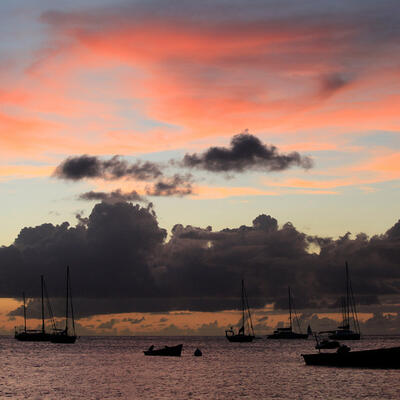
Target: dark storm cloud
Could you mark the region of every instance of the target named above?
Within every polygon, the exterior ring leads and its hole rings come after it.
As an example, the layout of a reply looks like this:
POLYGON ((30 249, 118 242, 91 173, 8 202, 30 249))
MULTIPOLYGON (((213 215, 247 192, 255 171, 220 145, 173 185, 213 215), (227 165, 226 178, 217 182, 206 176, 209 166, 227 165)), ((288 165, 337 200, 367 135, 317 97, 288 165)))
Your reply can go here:
MULTIPOLYGON (((296 152, 281 155, 275 146, 269 146, 264 144, 255 136, 246 132, 232 137, 230 148, 211 147, 202 154, 186 154, 182 160, 171 160, 166 164, 138 161, 134 163, 129 163, 117 156, 104 160, 94 156, 83 155, 75 157, 70 157, 65 160, 55 169, 53 176, 62 179, 76 181, 93 178, 111 180, 126 178, 149 181, 145 188, 146 196, 167 197, 173 196, 182 197, 194 193, 195 177, 191 174, 176 173, 171 176, 165 176, 161 169, 165 167, 194 168, 215 172, 243 172, 249 170, 274 171, 282 171, 294 166, 299 166, 306 169, 313 167, 313 160, 296 152)), ((147 203, 147 199, 134 190, 126 194, 120 189, 110 192, 101 192, 91 191, 80 194, 78 198, 82 200, 93 201, 102 201, 112 203, 123 201, 135 201, 147 203)))
MULTIPOLYGON (((18 297, 23 290, 29 299, 28 315, 40 316, 40 275, 45 274, 49 294, 56 315, 62 316, 64 312, 65 266, 70 265, 76 314, 78 318, 97 314, 138 312, 199 311, 218 311, 236 309, 240 306, 240 281, 244 276, 251 307, 260 307, 274 302, 276 309, 287 309, 287 287, 291 286, 297 309, 336 310, 344 293, 344 262, 348 260, 355 295, 364 310, 373 307, 394 307, 400 296, 400 270, 397 263, 400 258, 400 221, 384 234, 371 237, 361 234, 354 236, 346 234, 337 239, 309 236, 299 231, 290 223, 279 226, 277 220, 270 216, 261 214, 249 225, 213 231, 211 227, 203 228, 176 224, 172 230, 170 240, 165 242, 167 232, 159 227, 151 205, 145 208, 126 203, 102 203, 96 205, 88 218, 78 222, 76 226, 46 224, 21 230, 13 245, 0 248, 0 295, 4 297, 18 297), (320 247, 319 254, 309 252, 310 245, 320 247)), ((23 313, 20 307, 8 315, 12 317, 23 313)))
MULTIPOLYGON (((85 225, 79 222, 74 228, 66 222, 60 225, 46 224, 35 227, 22 229, 12 246, 0 248, 0 260, 2 281, 0 285, 0 294, 14 297, 25 291, 28 297, 38 297, 40 290, 40 274, 45 275, 48 285, 50 297, 64 297, 64 281, 66 265, 70 265, 74 298, 103 299, 114 298, 143 297, 157 293, 157 287, 151 272, 152 263, 162 249, 162 244, 166 237, 166 231, 160 228, 151 207, 144 208, 127 203, 112 204, 102 203, 95 206, 85 225)), ((88 312, 83 305, 83 314, 88 312)))
POLYGON ((311 168, 313 163, 310 157, 302 156, 297 152, 293 152, 286 154, 280 154, 275 146, 269 146, 264 144, 255 136, 246 132, 234 136, 231 141, 230 147, 211 147, 201 154, 186 154, 182 162, 183 166, 192 168, 196 168, 214 172, 243 172, 249 170, 274 171, 280 171, 285 170, 293 166, 298 166, 307 169, 311 168))
MULTIPOLYGON (((53 174, 57 178, 76 181, 84 179, 99 178, 106 180, 111 180, 125 178, 148 181, 156 181, 150 185, 146 186, 146 194, 150 196, 185 196, 191 194, 193 191, 192 185, 194 177, 190 174, 179 174, 177 173, 172 176, 164 176, 161 170, 163 165, 147 161, 137 161, 134 163, 129 163, 118 156, 115 156, 108 160, 102 160, 95 156, 81 155, 83 156, 70 157, 63 161, 56 169, 53 174)), ((110 192, 100 192, 90 191, 79 195, 79 199, 92 201, 95 200, 108 202, 129 201, 133 201, 146 202, 147 200, 134 190, 129 193, 123 193, 120 189, 110 192)))
MULTIPOLYGON (((245 132, 232 137, 230 147, 211 147, 202 154, 186 154, 182 160, 170 160, 169 165, 173 167, 194 168, 215 172, 244 172, 248 170, 275 171, 282 171, 294 166, 310 169, 313 165, 311 157, 301 156, 297 151, 286 154, 280 154, 275 146, 263 144, 258 137, 245 132)), ((176 173, 172 176, 165 176, 161 170, 164 166, 160 163, 137 161, 133 163, 129 163, 116 155, 107 161, 93 156, 83 155, 75 157, 70 157, 63 161, 55 170, 53 174, 57 178, 76 181, 84 179, 99 178, 106 180, 125 178, 156 182, 146 188, 147 195, 156 196, 184 196, 192 193, 194 178, 191 174, 182 174, 176 173)), ((86 200, 103 200, 124 199, 120 190, 112 193, 102 193, 90 192, 82 194, 80 198, 86 200)), ((141 201, 139 194, 137 199, 128 196, 126 200, 136 200, 141 201)))
POLYGON ((108 160, 102 160, 96 156, 81 155, 83 156, 70 157, 65 160, 58 166, 54 172, 55 177, 63 179, 76 181, 87 178, 117 179, 124 178, 132 178, 138 180, 152 180, 162 176, 161 165, 147 161, 137 161, 134 163, 129 163, 118 156, 115 156, 108 160))
POLYGON ((188 174, 184 175, 175 174, 172 178, 166 178, 157 182, 151 186, 146 187, 146 194, 150 196, 183 196, 191 194, 193 192, 192 183, 193 180, 192 175, 188 174))
POLYGON ((128 193, 124 193, 119 189, 108 193, 106 192, 100 192, 90 191, 79 195, 79 199, 92 201, 94 200, 98 201, 102 201, 110 203, 122 202, 126 201, 141 202, 148 202, 145 198, 140 195, 134 190, 128 193))

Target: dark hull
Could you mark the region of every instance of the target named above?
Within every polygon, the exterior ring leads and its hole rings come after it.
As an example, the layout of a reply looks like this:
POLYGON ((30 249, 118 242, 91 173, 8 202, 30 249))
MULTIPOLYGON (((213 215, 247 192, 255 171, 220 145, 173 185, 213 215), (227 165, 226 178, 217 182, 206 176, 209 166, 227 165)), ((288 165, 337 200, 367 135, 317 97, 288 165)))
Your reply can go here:
POLYGON ((149 350, 143 352, 147 356, 175 356, 180 357, 182 351, 183 345, 181 344, 176 346, 170 347, 166 346, 162 349, 154 350, 149 350))
POLYGON ((396 369, 400 368, 400 347, 394 347, 392 348, 386 348, 370 350, 356 351, 352 351, 345 353, 326 353, 306 354, 302 354, 304 360, 307 365, 341 367, 366 368, 373 368, 380 369, 378 368, 396 369))
POLYGON ((75 335, 52 335, 51 340, 52 343, 60 343, 71 344, 75 343, 75 342, 77 338, 75 335))
POLYGON ((15 335, 15 339, 21 341, 28 342, 26 341, 33 342, 47 342, 51 340, 52 335, 47 333, 37 332, 22 332, 20 333, 16 333, 15 335))
POLYGON ((238 342, 245 343, 252 342, 254 338, 254 336, 248 335, 227 335, 226 338, 231 342, 238 342))
POLYGON ((290 333, 282 333, 269 335, 268 334, 267 339, 291 339, 289 340, 298 339, 306 339, 308 338, 308 334, 303 334, 292 332, 290 333))
POLYGON ((350 333, 342 334, 338 332, 336 333, 331 333, 333 334, 329 335, 329 339, 336 340, 360 340, 360 334, 358 333, 350 333))

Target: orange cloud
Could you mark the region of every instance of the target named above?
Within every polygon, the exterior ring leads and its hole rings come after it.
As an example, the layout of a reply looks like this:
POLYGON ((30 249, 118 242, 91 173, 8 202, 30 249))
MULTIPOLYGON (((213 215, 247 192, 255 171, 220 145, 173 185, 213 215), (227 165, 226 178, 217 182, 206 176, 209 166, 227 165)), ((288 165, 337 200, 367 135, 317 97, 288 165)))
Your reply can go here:
POLYGON ((0 147, 6 158, 10 151, 17 154, 31 150, 45 147, 55 140, 51 134, 50 135, 51 124, 44 120, 26 117, 14 117, 0 112, 0 147))
POLYGON ((0 165, 0 181, 8 180, 12 179, 38 177, 47 177, 51 175, 55 167, 53 166, 39 166, 17 165, 0 165))
POLYGON ((194 194, 193 198, 206 199, 216 199, 232 197, 236 197, 243 196, 241 197, 258 196, 275 196, 279 194, 278 192, 274 191, 268 191, 251 187, 225 187, 203 186, 199 186, 194 188, 194 194))
POLYGON ((400 178, 400 153, 396 152, 396 153, 380 155, 376 156, 369 161, 365 163, 354 168, 355 171, 366 172, 372 172, 381 180, 395 180, 400 178))
MULTIPOLYGON (((351 178, 339 179, 327 180, 323 181, 319 180, 320 181, 315 181, 300 179, 289 179, 278 182, 270 182, 265 180, 265 184, 272 186, 287 187, 294 188, 317 189, 329 189, 358 184, 362 182, 355 182, 355 180, 351 178)), ((368 182, 362 181, 363 184, 368 183, 373 183, 369 180, 368 182)))

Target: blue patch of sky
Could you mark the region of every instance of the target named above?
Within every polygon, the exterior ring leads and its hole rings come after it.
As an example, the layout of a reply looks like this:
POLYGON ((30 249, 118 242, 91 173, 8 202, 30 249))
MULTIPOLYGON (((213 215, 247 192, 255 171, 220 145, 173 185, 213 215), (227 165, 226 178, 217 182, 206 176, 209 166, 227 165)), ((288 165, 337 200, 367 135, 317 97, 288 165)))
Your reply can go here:
POLYGON ((86 210, 86 215, 90 210, 90 206, 84 202, 76 200, 78 194, 88 190, 88 184, 85 182, 77 182, 69 183, 49 178, 35 178, 33 179, 21 179, 3 182, 1 183, 0 190, 1 199, 0 218, 2 222, 2 228, 0 231, 0 245, 9 245, 16 237, 18 233, 23 227, 39 225, 46 222, 57 223, 61 223, 65 221, 75 224, 75 215, 78 210, 86 210))
POLYGON ((173 132, 180 132, 183 128, 178 125, 174 124, 167 123, 163 121, 154 119, 147 117, 143 111, 143 101, 139 99, 134 100, 130 99, 117 99, 115 103, 118 110, 118 116, 124 118, 129 125, 123 128, 122 132, 124 131, 129 132, 128 127, 135 130, 139 133, 145 133, 153 129, 157 128, 161 128, 168 131, 173 132))
POLYGON ((400 211, 400 190, 394 194, 392 189, 382 186, 381 190, 371 193, 366 193, 359 189, 353 188, 346 188, 338 195, 296 193, 292 195, 264 196, 242 196, 220 199, 158 198, 154 200, 155 207, 161 226, 169 229, 176 223, 193 225, 203 227, 210 225, 216 230, 243 225, 251 225, 252 220, 262 213, 269 214, 277 219, 281 226, 286 222, 290 221, 300 230, 308 234, 337 237, 349 231, 355 234, 362 232, 372 235, 384 233, 388 229, 396 222, 400 211))
MULTIPOLYGON (((359 188, 347 187, 336 189, 339 195, 328 195, 303 193, 299 190, 293 190, 291 194, 287 193, 275 196, 236 196, 222 199, 180 198, 174 197, 168 198, 156 197, 150 198, 154 202, 160 225, 169 230, 177 223, 205 227, 212 224, 214 230, 243 225, 251 225, 252 220, 262 213, 269 214, 278 219, 280 225, 290 221, 301 231, 311 234, 336 237, 349 231, 353 233, 364 232, 370 235, 383 233, 396 222, 400 211, 400 190, 396 189, 397 181, 368 185, 377 191, 367 192, 359 188)), ((8 245, 14 240, 20 230, 26 226, 34 226, 49 222, 58 224, 67 221, 74 225, 76 224, 75 213, 83 211, 85 217, 89 215, 95 203, 77 200, 77 195, 91 189, 89 182, 67 182, 46 178, 7 181, 1 184, 2 206, 0 213, 2 228, 0 235, 0 245, 8 245)))
POLYGON ((386 147, 390 149, 400 149, 400 132, 386 131, 373 131, 371 132, 365 133, 361 136, 355 138, 352 142, 353 145, 365 146, 370 148, 379 147, 386 147))

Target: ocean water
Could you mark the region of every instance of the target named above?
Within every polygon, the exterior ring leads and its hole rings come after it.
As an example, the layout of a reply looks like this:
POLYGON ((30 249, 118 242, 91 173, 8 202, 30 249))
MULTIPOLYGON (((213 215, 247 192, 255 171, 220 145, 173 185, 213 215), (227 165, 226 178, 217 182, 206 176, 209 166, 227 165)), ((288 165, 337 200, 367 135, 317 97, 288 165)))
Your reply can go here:
MULTIPOLYGON (((305 366, 300 354, 314 351, 314 340, 278 341, 261 339, 249 344, 230 343, 223 337, 82 337, 74 345, 45 343, 21 343, 10 337, 0 337, 1 356, 0 381, 0 398, 25 399, 225 399, 400 399, 400 370, 345 369, 305 366), (157 346, 184 344, 182 357, 145 357, 143 351, 153 344, 157 346), (203 357, 194 357, 193 352, 198 346, 203 352, 203 357)), ((367 337, 358 342, 348 342, 353 349, 400 346, 400 337, 367 337)))

